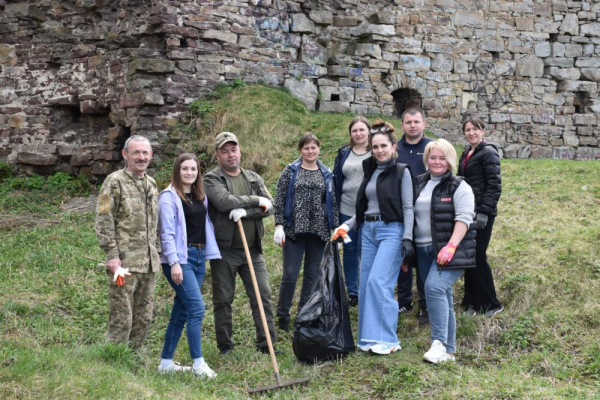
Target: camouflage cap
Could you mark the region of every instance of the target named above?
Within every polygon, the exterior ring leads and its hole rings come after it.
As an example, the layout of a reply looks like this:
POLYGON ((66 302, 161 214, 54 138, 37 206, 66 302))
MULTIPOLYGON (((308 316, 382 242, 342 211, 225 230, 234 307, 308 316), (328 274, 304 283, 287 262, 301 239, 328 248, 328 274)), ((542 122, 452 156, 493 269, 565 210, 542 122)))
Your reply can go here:
POLYGON ((238 139, 237 138, 233 133, 229 132, 222 132, 216 137, 215 142, 215 150, 221 148, 224 144, 228 142, 232 142, 239 145, 238 139))

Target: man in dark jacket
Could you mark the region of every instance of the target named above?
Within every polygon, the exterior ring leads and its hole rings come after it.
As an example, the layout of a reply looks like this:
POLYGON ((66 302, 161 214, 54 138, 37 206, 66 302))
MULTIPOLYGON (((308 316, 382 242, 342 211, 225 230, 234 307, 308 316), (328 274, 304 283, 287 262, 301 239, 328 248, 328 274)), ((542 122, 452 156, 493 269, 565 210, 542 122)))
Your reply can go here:
POLYGON ((205 191, 209 201, 209 215, 214 224, 216 240, 223 259, 210 260, 211 268, 215 326, 217 345, 221 354, 227 354, 232 351, 234 344, 232 337, 232 304, 234 299, 236 274, 240 275, 249 298, 256 330, 256 345, 258 350, 266 354, 269 352, 250 272, 237 222, 241 218, 250 253, 272 342, 276 343, 276 336, 271 305, 271 297, 266 267, 262 252, 261 240, 264 234, 263 218, 269 217, 273 213, 272 198, 261 177, 253 171, 249 171, 240 167, 241 154, 237 138, 232 132, 222 132, 216 137, 215 149, 219 167, 206 174, 204 181, 205 191))
MULTIPOLYGON (((408 164, 414 179, 418 176, 426 172, 423 156, 426 145, 433 140, 424 136, 424 130, 426 126, 423 110, 415 108, 410 108, 405 110, 402 116, 402 129, 404 134, 397 143, 398 162, 408 164)), ((397 295, 400 314, 411 311, 413 307, 412 302, 412 289, 413 273, 412 268, 403 266, 400 271, 397 288, 397 295)), ((417 288, 419 299, 419 313, 418 318, 419 324, 423 325, 428 324, 429 320, 426 304, 424 288, 424 284, 417 269, 417 288)))

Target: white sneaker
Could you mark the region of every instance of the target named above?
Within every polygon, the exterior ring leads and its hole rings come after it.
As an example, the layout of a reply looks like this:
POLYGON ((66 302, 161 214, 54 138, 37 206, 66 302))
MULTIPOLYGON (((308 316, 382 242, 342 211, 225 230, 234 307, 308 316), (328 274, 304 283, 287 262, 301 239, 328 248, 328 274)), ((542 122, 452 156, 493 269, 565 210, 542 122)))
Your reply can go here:
POLYGON ((375 344, 369 343, 371 344, 361 345, 357 345, 357 348, 364 352, 369 352, 369 349, 375 344))
POLYGON ((187 366, 181 366, 177 363, 173 362, 168 366, 163 368, 160 364, 158 367, 158 373, 161 374, 166 374, 170 373, 187 371, 191 370, 191 367, 187 366))
POLYGON ((446 347, 438 340, 434 340, 432 344, 430 349, 424 354, 423 359, 431 363, 436 364, 442 361, 446 361, 450 357, 454 357, 447 354, 446 347))
POLYGON ((448 353, 445 354, 447 355, 437 362, 447 362, 445 361, 455 362, 456 360, 455 355, 448 353))
POLYGON ((217 377, 217 374, 210 368, 206 362, 204 362, 197 367, 192 366, 191 369, 192 373, 197 376, 211 378, 217 377))
POLYGON ((398 344, 399 345, 394 345, 382 343, 378 343, 370 347, 369 351, 376 354, 383 355, 387 355, 395 352, 401 350, 401 346, 398 344))

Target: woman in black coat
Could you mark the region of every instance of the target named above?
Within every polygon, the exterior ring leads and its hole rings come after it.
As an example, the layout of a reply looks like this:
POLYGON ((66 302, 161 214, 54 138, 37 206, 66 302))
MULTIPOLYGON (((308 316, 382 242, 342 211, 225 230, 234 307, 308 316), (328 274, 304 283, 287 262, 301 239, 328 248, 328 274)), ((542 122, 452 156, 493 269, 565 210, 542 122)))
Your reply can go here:
POLYGON ((463 132, 470 145, 465 150, 461 156, 459 162, 458 175, 464 177, 472 188, 475 198, 475 205, 477 232, 476 243, 476 268, 465 271, 465 292, 462 304, 467 314, 472 316, 478 313, 485 314, 488 319, 501 312, 504 308, 497 298, 491 269, 487 259, 486 253, 491 238, 494 221, 497 214, 497 204, 501 194, 500 158, 496 146, 484 140, 485 130, 485 123, 479 117, 470 117, 463 122, 463 132))

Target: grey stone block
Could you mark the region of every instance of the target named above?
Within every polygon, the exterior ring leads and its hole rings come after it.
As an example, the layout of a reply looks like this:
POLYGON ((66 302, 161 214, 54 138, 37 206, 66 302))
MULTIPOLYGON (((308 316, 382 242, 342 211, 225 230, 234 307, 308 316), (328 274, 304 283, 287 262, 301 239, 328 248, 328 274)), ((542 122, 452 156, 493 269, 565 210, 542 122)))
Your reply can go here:
POLYGON ((581 68, 581 75, 584 80, 587 80, 595 82, 600 82, 600 69, 596 68, 581 68))
POLYGON ((548 58, 544 58, 543 62, 545 66, 567 67, 573 67, 574 65, 574 60, 569 58, 557 57, 546 57, 548 58))
POLYGON ((202 32, 202 39, 210 39, 228 43, 236 44, 237 42, 238 35, 234 33, 221 31, 212 29, 202 32))
POLYGON ((337 113, 343 113, 351 111, 349 102, 343 102, 333 101, 335 102, 328 101, 324 101, 320 100, 319 103, 319 111, 337 113))
POLYGON ((582 35, 600 37, 600 23, 589 23, 591 24, 586 24, 580 25, 580 34, 582 35))
POLYGON ((310 64, 326 65, 327 61, 327 49, 319 44, 314 40, 307 35, 303 35, 300 53, 300 59, 304 62, 310 64))
POLYGON ((560 29, 560 33, 567 33, 575 36, 579 35, 579 22, 576 14, 571 13, 567 13, 561 24, 560 29))
POLYGON ((580 125, 595 126, 597 123, 597 117, 593 114, 575 114, 574 113, 573 118, 574 125, 580 125))
POLYGON ((322 101, 343 102, 352 102, 354 99, 354 93, 355 89, 350 87, 338 87, 326 86, 320 88, 322 101), (333 99, 337 97, 337 101, 333 99))
POLYGON ((401 56, 398 65, 398 69, 404 69, 418 71, 426 71, 430 69, 431 64, 431 60, 429 57, 415 56, 411 56, 407 55, 405 56, 401 56))
POLYGON ((553 67, 549 67, 545 69, 545 73, 550 75, 554 78, 558 80, 578 80, 582 74, 578 68, 565 68, 553 67))
POLYGON ((315 26, 314 22, 309 19, 306 15, 302 13, 303 14, 292 14, 291 17, 292 22, 291 23, 291 32, 314 33, 315 31, 315 26))
POLYGON ((516 76, 531 77, 542 77, 544 70, 544 62, 542 59, 532 55, 529 55, 517 60, 516 70, 515 72, 516 76))
POLYGON ((600 68, 600 57, 595 57, 597 58, 579 58, 575 61, 575 65, 576 67, 589 68, 600 68))
POLYGON ((361 43, 352 45, 348 48, 348 52, 350 55, 361 56, 370 56, 376 58, 381 59, 382 57, 381 47, 377 44, 365 43, 361 43))
POLYGON ((451 57, 443 55, 444 54, 436 54, 436 55, 431 62, 431 69, 434 71, 441 71, 448 72, 452 71, 453 67, 453 60, 451 57))
POLYGON ((464 26, 478 28, 484 28, 485 24, 485 20, 482 12, 457 11, 454 17, 454 22, 455 26, 459 27, 464 26))
POLYGON ((384 37, 393 36, 395 35, 395 30, 394 25, 370 24, 365 22, 355 28, 351 28, 350 31, 351 35, 360 37, 362 36, 375 35, 379 35, 384 37))
POLYGON ((307 79, 300 79, 290 78, 285 80, 284 85, 290 92, 292 95, 302 101, 309 110, 315 110, 316 103, 318 96, 318 91, 317 87, 311 80, 307 79))
POLYGON ((551 46, 550 42, 543 42, 536 44, 534 48, 534 52, 535 56, 540 57, 547 57, 551 56, 552 52, 551 50, 551 46))
POLYGON ((315 9, 311 10, 309 14, 309 18, 317 24, 324 25, 329 25, 333 24, 333 16, 332 12, 324 10, 313 10, 315 9))

